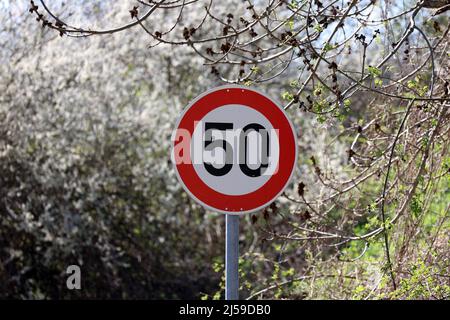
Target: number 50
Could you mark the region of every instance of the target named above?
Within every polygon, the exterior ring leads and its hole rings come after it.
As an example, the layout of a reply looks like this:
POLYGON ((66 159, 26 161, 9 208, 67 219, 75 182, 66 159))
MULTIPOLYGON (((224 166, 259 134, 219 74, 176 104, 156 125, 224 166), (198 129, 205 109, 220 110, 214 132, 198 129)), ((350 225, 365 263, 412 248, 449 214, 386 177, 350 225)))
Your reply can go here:
MULTIPOLYGON (((257 123, 252 123, 245 126, 240 133, 238 137, 239 162, 240 170, 246 175, 250 177, 260 177, 268 167, 269 149, 269 133, 263 126, 257 123), (262 139, 260 151, 260 164, 258 168, 254 169, 250 168, 247 162, 248 160, 248 136, 253 130, 259 133, 262 139)), ((223 148, 225 155, 225 163, 221 168, 217 168, 210 163, 203 161, 204 167, 211 175, 218 176, 223 176, 229 173, 233 166, 234 151, 232 145, 225 139, 213 139, 213 131, 216 130, 224 132, 223 137, 227 130, 233 130, 233 123, 209 122, 205 122, 204 145, 204 151, 212 151, 216 148, 223 148)))

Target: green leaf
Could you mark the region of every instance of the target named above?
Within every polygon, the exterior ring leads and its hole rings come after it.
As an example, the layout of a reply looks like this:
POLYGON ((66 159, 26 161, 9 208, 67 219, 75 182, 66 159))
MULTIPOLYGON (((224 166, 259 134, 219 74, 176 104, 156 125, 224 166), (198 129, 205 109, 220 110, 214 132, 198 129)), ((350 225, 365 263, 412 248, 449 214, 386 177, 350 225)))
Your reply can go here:
POLYGON ((379 77, 381 74, 382 73, 380 69, 376 67, 370 66, 368 66, 368 71, 371 75, 375 77, 379 77))
POLYGON ((351 100, 349 99, 345 99, 344 101, 344 105, 347 109, 348 108, 351 106, 351 100))
POLYGON ((376 78, 375 81, 375 85, 379 87, 381 87, 383 84, 383 80, 379 78, 376 78))

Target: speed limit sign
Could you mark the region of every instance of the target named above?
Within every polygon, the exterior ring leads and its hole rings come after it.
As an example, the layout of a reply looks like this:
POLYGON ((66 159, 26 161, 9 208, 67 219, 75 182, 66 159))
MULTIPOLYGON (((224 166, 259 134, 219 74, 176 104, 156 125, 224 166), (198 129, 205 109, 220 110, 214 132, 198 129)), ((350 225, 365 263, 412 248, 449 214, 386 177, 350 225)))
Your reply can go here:
POLYGON ((276 197, 280 195, 288 184, 296 165, 297 151, 296 133, 284 110, 268 97, 248 87, 238 86, 221 86, 204 93, 192 101, 184 111, 178 121, 172 139, 172 158, 178 178, 186 191, 199 203, 209 209, 223 213, 246 213, 256 211, 270 204, 276 197))

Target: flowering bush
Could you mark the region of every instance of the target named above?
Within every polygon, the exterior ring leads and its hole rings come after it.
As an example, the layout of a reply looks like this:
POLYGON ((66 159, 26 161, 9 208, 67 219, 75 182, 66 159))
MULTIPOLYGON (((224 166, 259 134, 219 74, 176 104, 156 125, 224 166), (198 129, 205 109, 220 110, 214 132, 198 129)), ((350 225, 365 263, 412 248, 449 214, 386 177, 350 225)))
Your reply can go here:
POLYGON ((260 88, 284 104, 299 133, 299 161, 295 178, 284 194, 264 211, 241 218, 241 296, 252 298, 379 298, 448 299, 449 177, 449 68, 447 48, 449 27, 446 0, 396 3, 389 1, 299 1, 241 2, 198 1, 95 3, 77 0, 69 6, 59 3, 44 7, 45 1, 25 3, 7 1, 0 5, 0 241, 0 297, 53 298, 220 298, 223 292, 223 218, 196 205, 177 184, 169 158, 169 143, 174 123, 185 104, 207 88, 224 83, 239 83, 260 88), (82 291, 69 291, 65 286, 66 268, 74 263, 82 267, 82 291))

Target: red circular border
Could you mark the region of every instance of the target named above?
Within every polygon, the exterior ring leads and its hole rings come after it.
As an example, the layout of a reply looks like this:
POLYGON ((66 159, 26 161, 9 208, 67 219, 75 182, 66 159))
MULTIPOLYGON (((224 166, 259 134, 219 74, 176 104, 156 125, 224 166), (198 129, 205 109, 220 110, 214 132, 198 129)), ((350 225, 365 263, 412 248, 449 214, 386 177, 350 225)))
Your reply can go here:
MULTIPOLYGON (((241 195, 227 195, 216 191, 205 184, 197 174, 191 162, 181 163, 176 159, 177 155, 172 154, 178 175, 184 186, 198 202, 215 210, 232 213, 246 212, 257 210, 270 202, 284 189, 292 174, 296 159, 296 144, 295 133, 283 110, 268 98, 258 92, 246 88, 236 87, 224 87, 213 91, 200 98, 188 107, 179 122, 177 129, 184 129, 188 131, 191 137, 194 131, 194 124, 199 121, 209 112, 219 107, 232 104, 243 105, 253 108, 265 116, 270 122, 274 129, 278 129, 280 150, 279 159, 283 164, 271 178, 262 186, 253 192, 241 195)), ((179 139, 177 134, 172 142, 174 147, 179 139)), ((190 160, 190 154, 184 156, 190 160)))

